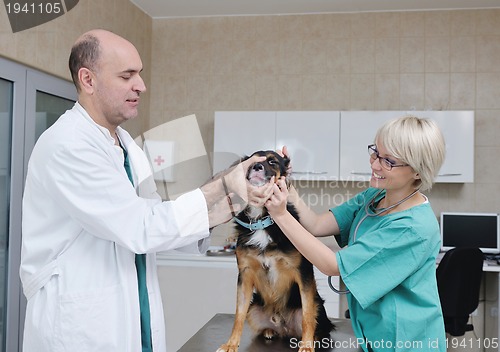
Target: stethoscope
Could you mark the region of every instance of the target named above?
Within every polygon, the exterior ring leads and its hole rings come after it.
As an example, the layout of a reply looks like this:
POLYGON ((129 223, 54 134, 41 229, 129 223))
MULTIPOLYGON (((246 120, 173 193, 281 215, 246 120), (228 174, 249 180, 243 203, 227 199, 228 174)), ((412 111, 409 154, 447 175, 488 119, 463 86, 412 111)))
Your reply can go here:
MULTIPOLYGON (((420 190, 417 189, 409 195, 389 207, 377 209, 373 206, 375 201, 378 197, 385 189, 381 189, 372 199, 372 200, 365 205, 365 214, 361 220, 360 220, 356 226, 353 234, 353 238, 352 242, 356 242, 357 233, 360 226, 366 218, 371 217, 375 217, 396 207, 412 197, 420 190)), ((341 290, 334 287, 332 283, 332 276, 328 276, 328 284, 331 290, 338 294, 347 294, 351 292, 348 290, 341 290)))

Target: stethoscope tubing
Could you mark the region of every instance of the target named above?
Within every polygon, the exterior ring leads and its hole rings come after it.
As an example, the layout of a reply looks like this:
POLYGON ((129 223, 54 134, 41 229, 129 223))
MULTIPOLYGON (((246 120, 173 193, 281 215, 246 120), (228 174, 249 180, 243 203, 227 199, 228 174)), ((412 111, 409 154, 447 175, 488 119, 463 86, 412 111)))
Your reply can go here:
MULTIPOLYGON (((394 208, 409 199, 419 191, 419 189, 417 189, 409 195, 401 200, 390 206, 386 208, 379 209, 378 211, 371 212, 370 207, 383 190, 382 188, 372 199, 372 200, 365 205, 365 214, 361 220, 357 224, 353 234, 353 239, 352 243, 356 241, 357 233, 360 226, 365 220, 368 217, 373 217, 377 216, 394 208)), ((332 276, 328 276, 328 284, 331 290, 338 294, 347 294, 351 292, 348 290, 342 290, 335 288, 332 282, 332 276)))

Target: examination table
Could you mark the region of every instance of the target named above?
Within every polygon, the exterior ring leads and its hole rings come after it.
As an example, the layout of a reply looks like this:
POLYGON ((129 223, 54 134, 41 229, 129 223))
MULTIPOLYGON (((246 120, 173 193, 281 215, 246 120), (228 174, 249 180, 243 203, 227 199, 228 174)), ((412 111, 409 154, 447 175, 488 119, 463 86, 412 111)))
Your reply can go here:
MULTIPOLYGON (((234 314, 217 314, 209 321, 190 339, 177 351, 180 352, 215 352, 221 345, 227 341, 231 333, 234 319, 234 314)), ((317 342, 316 351, 355 352, 363 351, 361 350, 353 333, 350 320, 331 318, 332 322, 336 325, 336 330, 331 333, 330 338, 326 338, 317 342)), ((298 351, 299 344, 299 340, 291 340, 291 341, 279 339, 268 341, 261 337, 255 337, 245 322, 245 326, 238 351, 241 352, 285 352, 298 351)))

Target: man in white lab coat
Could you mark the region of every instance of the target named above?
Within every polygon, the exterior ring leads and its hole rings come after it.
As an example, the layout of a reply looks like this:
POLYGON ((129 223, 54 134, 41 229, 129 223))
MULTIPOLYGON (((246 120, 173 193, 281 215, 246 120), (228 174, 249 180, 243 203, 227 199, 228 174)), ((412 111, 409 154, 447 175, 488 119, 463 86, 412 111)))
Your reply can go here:
POLYGON ((242 209, 247 200, 245 173, 253 158, 227 172, 224 177, 186 194, 171 202, 162 202, 157 193, 148 162, 142 151, 120 124, 137 116, 140 95, 146 88, 140 74, 143 67, 138 51, 130 42, 108 31, 94 30, 83 34, 73 46, 70 58, 70 70, 78 92, 78 102, 39 138, 30 159, 23 202, 23 236, 20 274, 24 292, 28 300, 24 334, 23 352, 115 352, 166 351, 163 312, 156 271, 155 252, 196 244, 208 237, 210 228, 231 219, 231 206, 227 194, 231 195, 235 208, 242 209), (141 281, 146 291, 140 293, 141 281), (143 269, 142 278, 139 267, 143 269))

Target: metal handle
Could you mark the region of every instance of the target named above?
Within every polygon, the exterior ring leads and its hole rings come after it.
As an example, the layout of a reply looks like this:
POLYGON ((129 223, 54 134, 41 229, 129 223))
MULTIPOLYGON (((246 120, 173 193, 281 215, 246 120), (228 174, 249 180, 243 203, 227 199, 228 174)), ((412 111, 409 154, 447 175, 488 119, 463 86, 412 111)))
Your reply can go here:
POLYGON ((355 171, 351 172, 351 175, 366 176, 371 176, 371 173, 367 172, 358 172, 355 171))
POLYGON ((308 174, 315 175, 321 175, 329 173, 326 171, 292 171, 292 175, 295 174, 304 175, 308 174))
POLYGON ((444 174, 438 174, 438 177, 442 177, 455 176, 460 176, 463 174, 459 173, 448 173, 444 174))

